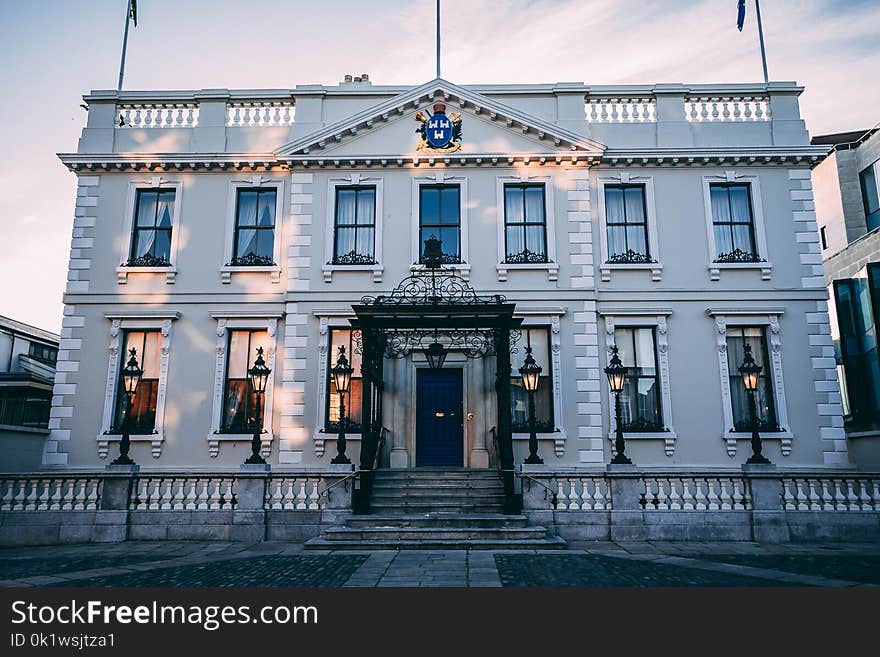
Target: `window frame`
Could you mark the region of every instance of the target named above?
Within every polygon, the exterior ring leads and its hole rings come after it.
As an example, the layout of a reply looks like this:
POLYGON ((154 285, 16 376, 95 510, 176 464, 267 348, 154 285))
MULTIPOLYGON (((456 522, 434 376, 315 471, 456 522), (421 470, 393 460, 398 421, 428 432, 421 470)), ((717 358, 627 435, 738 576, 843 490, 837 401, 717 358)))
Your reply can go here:
POLYGON ((543 260, 535 260, 533 264, 549 264, 547 225, 547 209, 546 186, 544 182, 521 181, 517 182, 504 182, 503 187, 503 219, 504 237, 503 264, 526 264, 522 262, 512 261, 508 259, 511 255, 519 255, 508 253, 507 242, 507 234, 509 229, 514 228, 522 229, 522 243, 526 245, 529 226, 536 226, 542 229, 542 253, 532 252, 525 245, 523 253, 529 252, 539 256, 543 256, 543 260), (525 193, 527 189, 541 189, 542 221, 530 221, 527 215, 527 205, 525 199, 525 193), (523 222, 510 222, 508 212, 507 193, 508 189, 519 189, 522 193, 522 212, 523 222))
POLYGON ((29 342, 27 356, 44 364, 55 366, 57 362, 58 346, 54 345, 51 345, 31 340, 29 342), (54 352, 53 358, 47 358, 40 356, 34 355, 33 351, 35 347, 54 352))
POLYGON ((119 265, 116 269, 118 286, 127 284, 129 274, 165 274, 165 284, 175 284, 177 272, 177 258, 181 229, 181 216, 183 201, 183 182, 181 178, 169 179, 159 175, 148 176, 139 176, 129 181, 127 194, 125 218, 123 228, 124 232, 120 242, 119 265), (175 196, 171 231, 170 266, 130 266, 126 264, 129 260, 134 237, 135 217, 137 210, 138 193, 140 190, 157 191, 174 190, 175 196))
POLYGON ((647 190, 645 184, 632 182, 620 183, 603 185, 603 198, 605 205, 605 219, 606 243, 608 247, 605 259, 605 264, 635 264, 630 262, 612 262, 611 259, 619 254, 611 254, 610 242, 608 238, 609 229, 613 226, 636 226, 641 225, 644 238, 645 253, 641 253, 630 248, 627 231, 624 232, 627 250, 624 255, 632 251, 642 256, 650 263, 653 259, 649 236, 647 212, 647 190), (641 190, 642 207, 644 220, 640 222, 627 222, 625 192, 631 189, 641 190), (609 189, 621 191, 624 197, 624 213, 623 222, 610 222, 607 215, 608 202, 607 195, 609 189))
POLYGON ((468 176, 449 176, 443 171, 437 171, 431 175, 423 176, 412 176, 411 181, 411 262, 410 271, 416 271, 424 266, 420 264, 421 257, 420 230, 420 206, 421 202, 420 189, 421 185, 458 185, 460 189, 459 232, 459 246, 461 262, 454 264, 445 264, 443 266, 451 269, 466 280, 469 279, 471 266, 469 260, 468 185, 468 176))
POLYGON ((275 257, 275 243, 277 235, 278 218, 277 214, 278 198, 278 189, 268 185, 255 187, 240 186, 235 189, 235 218, 233 228, 233 240, 232 255, 226 266, 251 268, 256 267, 277 267, 278 263, 275 257), (252 227, 245 227, 243 229, 267 232, 271 232, 273 241, 273 254, 271 263, 243 264, 236 262, 240 236, 240 232, 243 228, 240 222, 241 195, 246 192, 253 192, 257 194, 257 204, 259 209, 260 195, 272 193, 275 195, 275 213, 273 217, 273 223, 271 227, 261 226, 257 223, 252 227))
MULTIPOLYGON (((536 434, 552 434, 561 430, 557 422, 556 401, 555 396, 554 383, 556 368, 558 364, 553 361, 557 360, 551 356, 546 364, 539 361, 538 365, 542 367, 542 371, 538 378, 547 380, 550 394, 549 423, 552 427, 548 429, 546 425, 536 427, 536 434)), ((540 331, 546 331, 546 346, 548 355, 553 355, 552 333, 551 326, 547 325, 528 324, 521 326, 521 332, 540 331)), ((525 348, 530 337, 530 332, 526 335, 522 336, 519 342, 518 349, 521 353, 520 362, 511 367, 511 388, 513 388, 513 382, 523 380, 518 370, 525 356, 525 348)), ((529 434, 528 419, 524 425, 516 425, 511 415, 511 432, 515 434, 529 434)), ((511 399, 511 413, 513 413, 512 403, 511 399)))
MULTIPOLYGON (((142 368, 145 360, 146 342, 146 335, 150 333, 159 334, 158 346, 161 354, 162 337, 160 328, 127 328, 121 329, 122 333, 121 343, 122 347, 122 356, 118 365, 116 398, 114 404, 113 423, 110 429, 111 433, 122 433, 123 425, 116 426, 117 421, 125 422, 122 418, 122 406, 125 396, 123 378, 125 366, 129 357, 127 346, 130 333, 144 333, 144 340, 137 352, 138 365, 142 368)), ((143 399, 143 392, 141 387, 145 381, 155 381, 157 396, 161 372, 157 372, 155 378, 146 378, 143 374, 139 380, 138 387, 134 399, 143 399)), ((143 431, 144 427, 135 426, 131 433, 142 435, 148 435, 155 432, 158 407, 158 398, 157 401, 157 409, 153 411, 154 418, 152 428, 148 431, 143 431)))
MULTIPOLYGON (((220 428, 220 434, 238 434, 242 433, 253 434, 255 428, 247 424, 248 409, 250 405, 250 398, 253 393, 250 377, 246 375, 243 379, 230 379, 229 372, 231 360, 228 355, 231 351, 233 332, 248 332, 248 345, 246 351, 248 358, 245 365, 246 372, 253 366, 252 353, 255 360, 257 351, 251 348, 253 333, 267 332, 265 328, 250 328, 229 328, 226 332, 227 343, 226 358, 223 387, 223 400, 229 399, 229 384, 231 380, 238 381, 245 380, 247 392, 244 404, 245 408, 246 423, 244 427, 234 426, 227 422, 227 405, 223 404, 220 428)), ((266 397, 263 393, 261 414, 265 429, 265 419, 266 397)), ((267 334, 267 343, 269 338, 267 334)))
MULTIPOLYGON (((352 355, 355 343, 354 336, 354 329, 343 326, 328 326, 326 347, 328 355, 327 365, 324 378, 324 402, 323 419, 320 429, 326 435, 339 435, 338 427, 334 429, 330 425, 330 409, 333 404, 338 404, 338 393, 332 390, 331 386, 333 385, 332 368, 335 365, 338 351, 335 347, 333 336, 335 332, 349 331, 349 342, 346 346, 348 362, 353 363, 352 355)), ((351 404, 351 385, 346 396, 346 416, 348 420, 346 428, 346 435, 350 434, 361 436, 363 416, 360 422, 353 422, 350 416, 351 404)), ((363 381, 362 372, 355 368, 351 376, 351 381, 363 381)), ((361 394, 363 400, 363 387, 361 387, 361 394)))
MULTIPOLYGON (((723 189, 727 191, 727 203, 731 219, 727 221, 722 221, 715 218, 714 213, 712 218, 713 238, 715 229, 720 226, 729 228, 731 242, 734 252, 738 250, 744 253, 749 253, 735 244, 734 226, 748 226, 749 241, 751 242, 751 255, 756 259, 747 262, 760 262, 756 237, 751 185, 746 182, 724 182, 716 181, 709 184, 710 199, 713 189, 723 189), (730 190, 734 188, 745 188, 749 203, 749 222, 733 221, 733 207, 731 201, 730 190)), ((719 254, 716 243, 714 263, 726 262, 719 259, 728 254, 719 254)))
POLYGON ((617 336, 617 331, 632 331, 633 344, 628 347, 635 349, 635 331, 642 330, 650 330, 652 341, 652 350, 654 375, 635 374, 630 371, 638 368, 625 368, 624 380, 634 381, 636 386, 641 379, 652 379, 655 383, 654 389, 655 403, 660 415, 658 428, 652 429, 645 428, 634 431, 624 426, 624 433, 663 433, 666 429, 663 414, 663 407, 661 385, 661 378, 659 362, 659 353, 657 341, 657 330, 656 325, 636 325, 628 326, 616 325, 613 344, 618 345, 617 336))
POLYGON ((376 196, 376 187, 371 185, 339 185, 334 188, 335 195, 334 208, 333 239, 333 257, 328 264, 340 266, 347 266, 351 264, 363 264, 371 266, 375 264, 376 196), (339 258, 348 254, 338 254, 339 235, 340 229, 351 229, 355 231, 355 247, 357 248, 359 231, 363 229, 373 229, 373 242, 370 249, 373 253, 363 253, 356 251, 356 255, 360 257, 369 257, 371 261, 358 263, 345 263, 339 262, 339 258), (355 224, 339 226, 339 194, 346 191, 355 192, 355 224), (373 195, 373 223, 359 223, 357 214, 358 202, 361 193, 371 191, 373 195))
POLYGON ((135 249, 139 237, 142 232, 167 232, 169 249, 168 265, 145 265, 149 267, 171 267, 171 243, 174 231, 173 217, 174 213, 173 209, 176 204, 176 190, 172 188, 138 188, 135 195, 134 210, 135 214, 133 218, 128 260, 124 263, 124 267, 140 268, 140 265, 131 265, 132 261, 141 256, 135 256, 135 249), (164 195, 174 195, 172 206, 172 226, 159 228, 156 222, 157 216, 153 216, 153 226, 141 227, 138 221, 139 217, 140 201, 144 194, 157 194, 157 215, 159 198, 164 195))
POLYGON ((464 263, 462 252, 462 218, 461 214, 462 196, 461 186, 457 183, 442 182, 438 183, 424 183, 418 186, 418 227, 417 242, 418 246, 417 257, 417 263, 423 266, 422 257, 423 246, 422 232, 432 228, 439 231, 445 228, 457 228, 457 260, 451 260, 441 264, 455 266, 464 263), (442 216, 442 192, 447 189, 456 189, 458 196, 458 213, 457 224, 444 224, 439 222, 432 224, 426 224, 422 222, 423 208, 423 190, 439 190, 438 214, 442 216))
POLYGON ((384 208, 384 179, 380 177, 365 177, 358 173, 354 172, 348 175, 336 178, 330 178, 328 182, 326 208, 324 258, 322 268, 324 283, 332 283, 334 274, 338 272, 354 273, 361 272, 371 272, 373 283, 381 283, 384 271, 383 258, 383 236, 382 232, 384 208), (336 240, 335 226, 336 220, 337 188, 357 188, 360 187, 375 187, 374 238, 374 264, 333 264, 336 240))
POLYGON ((597 176, 597 200, 600 224, 599 229, 599 240, 601 251, 599 267, 602 282, 610 282, 615 272, 638 271, 650 271, 652 283, 661 281, 663 268, 658 233, 654 184, 654 176, 646 175, 634 175, 629 172, 624 171, 619 173, 597 176), (644 186, 645 215, 647 227, 647 246, 652 262, 636 263, 619 263, 609 262, 607 211, 605 199, 605 186, 622 186, 644 186))
POLYGON ((859 182, 863 209, 865 214, 866 226, 867 231, 870 232, 880 227, 880 158, 859 171, 859 182), (878 199, 878 208, 869 213, 868 196, 868 182, 865 175, 869 172, 873 179, 875 197, 878 199), (870 224, 869 216, 875 216, 877 224, 872 228, 870 224))
POLYGON ((285 210, 285 182, 282 178, 254 175, 247 179, 235 179, 230 181, 227 198, 227 212, 225 242, 222 262, 219 268, 221 284, 231 284, 233 275, 249 274, 267 275, 270 283, 280 284, 282 269, 285 232, 284 227, 286 219, 285 210), (273 265, 231 265, 236 246, 238 206, 238 189, 262 189, 274 188, 276 192, 276 200, 273 251, 273 265))
POLYGON ((707 234, 706 238, 708 260, 707 265, 711 281, 720 281, 721 271, 730 270, 756 270, 760 272, 762 281, 770 281, 773 267, 767 245, 760 180, 759 175, 744 175, 735 170, 726 170, 719 174, 702 176, 702 181, 704 200, 704 215, 707 234), (762 260, 751 262, 716 262, 716 248, 714 234, 714 220, 712 210, 710 185, 717 182, 724 183, 749 183, 753 231, 756 253, 762 260))
MULTIPOLYGON (((763 421, 765 425, 769 424, 768 428, 761 427, 760 433, 775 433, 781 430, 776 411, 775 393, 772 368, 770 359, 769 340, 767 326, 736 325, 727 327, 726 342, 726 348, 729 354, 731 339, 740 338, 745 341, 745 330, 756 329, 760 331, 761 355, 752 353, 756 363, 762 367, 762 371, 758 374, 759 382, 764 381, 769 386, 768 405, 768 413, 772 419, 772 423, 762 417, 759 409, 758 414, 759 423, 763 421), (742 334, 738 336, 731 335, 731 331, 737 331, 742 334)), ((738 364, 728 362, 728 376, 731 386, 735 384, 742 385, 741 375, 730 373, 731 365, 734 370, 738 370, 738 364)), ((733 419, 733 427, 736 427, 736 414, 733 405, 733 398, 731 394, 731 411, 733 419)), ((742 421, 740 432, 751 432, 751 427, 742 427, 742 421)), ((746 418, 747 424, 750 419, 746 418)))
POLYGON ((556 226, 554 190, 555 186, 553 176, 537 175, 532 170, 523 170, 517 175, 496 176, 496 196, 497 254, 496 273, 499 282, 506 282, 511 271, 546 271, 549 283, 558 280, 559 265, 557 260, 556 237, 555 230, 556 226), (547 263, 506 263, 506 216, 505 187, 509 184, 544 184, 545 241, 547 263))

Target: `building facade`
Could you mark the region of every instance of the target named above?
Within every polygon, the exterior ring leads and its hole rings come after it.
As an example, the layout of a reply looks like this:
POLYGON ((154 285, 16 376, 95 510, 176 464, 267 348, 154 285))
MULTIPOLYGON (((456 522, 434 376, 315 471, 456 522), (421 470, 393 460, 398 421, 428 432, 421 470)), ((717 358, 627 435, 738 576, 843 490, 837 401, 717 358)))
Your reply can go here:
POLYGON ((818 136, 811 141, 816 145, 831 145, 833 151, 813 171, 817 217, 830 301, 832 335, 836 351, 845 425, 853 460, 861 467, 874 470, 880 467, 880 359, 877 342, 877 324, 880 319, 880 200, 880 132, 876 127, 870 130, 818 136))
POLYGON ((347 456, 358 462, 365 414, 382 407, 379 467, 454 466, 485 468, 497 465, 496 437, 510 428, 516 465, 528 455, 528 401, 518 374, 528 347, 542 369, 534 401, 539 453, 549 470, 602 470, 614 454, 615 408, 603 370, 615 345, 627 370, 621 402, 627 453, 638 466, 663 468, 738 467, 750 456, 751 415, 738 370, 748 345, 761 368, 757 412, 766 455, 781 468, 849 466, 810 173, 829 148, 812 145, 797 106, 802 88, 788 82, 759 85, 664 85, 600 87, 571 84, 461 86, 439 79, 414 87, 377 86, 364 76, 333 86, 306 85, 287 90, 95 92, 85 96, 89 117, 76 152, 59 155, 78 180, 70 266, 44 466, 74 469, 101 466, 117 455, 123 419, 122 374, 132 348, 143 371, 130 415, 131 455, 141 468, 237 468, 248 457, 259 405, 262 454, 274 469, 325 469, 337 454, 339 399, 330 375, 343 345, 355 369, 346 400, 347 456), (424 248, 431 238, 441 241, 442 272, 462 291, 513 303, 509 418, 499 416, 496 354, 448 331, 427 331, 420 344, 384 354, 382 399, 366 401, 361 338, 351 323, 364 297, 388 296, 408 276, 424 277, 424 248), (254 394, 247 377, 260 347, 271 373, 262 399, 254 394), (424 351, 433 340, 448 353, 442 370, 431 369, 424 351))
POLYGON ((49 435, 49 418, 59 340, 58 335, 0 315, 0 444, 2 453, 0 471, 34 471, 41 467, 45 436, 49 435))

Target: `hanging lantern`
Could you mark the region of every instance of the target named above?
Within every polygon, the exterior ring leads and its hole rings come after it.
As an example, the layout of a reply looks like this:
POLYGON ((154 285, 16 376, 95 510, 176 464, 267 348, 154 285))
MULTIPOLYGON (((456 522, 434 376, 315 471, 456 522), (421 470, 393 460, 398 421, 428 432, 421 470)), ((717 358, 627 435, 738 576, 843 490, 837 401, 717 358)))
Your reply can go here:
POLYGON ((143 370, 139 367, 136 355, 136 348, 129 349, 130 358, 123 370, 123 380, 125 392, 130 396, 134 396, 140 380, 143 374, 143 370))
POLYGON ((263 358, 263 347, 257 348, 257 357, 252 368, 248 370, 248 376, 250 377, 252 385, 254 391, 260 394, 265 392, 269 376, 271 369, 267 367, 263 358))
POLYGON ((538 386, 540 374, 542 371, 542 367, 538 366, 532 355, 532 347, 526 346, 526 355, 523 366, 518 370, 522 378, 523 384, 527 392, 535 392, 538 386))
POLYGON ((430 344, 426 350, 426 357, 431 369, 441 369, 449 352, 444 347, 444 346, 435 340, 434 342, 430 344))
POLYGON ((336 387, 336 391, 341 394, 345 394, 348 391, 353 371, 345 355, 345 346, 339 345, 339 353, 336 365, 331 370, 331 374, 334 380, 336 387))
POLYGON ((743 362, 738 369, 741 375, 745 388, 749 393, 758 390, 759 376, 763 368, 756 363, 752 355, 751 349, 751 345, 746 344, 744 348, 744 358, 743 362))
POLYGON ((609 364, 604 370, 607 376, 610 388, 613 393, 619 393, 623 390, 625 378, 625 369, 618 355, 618 349, 615 344, 612 348, 612 357, 609 364))

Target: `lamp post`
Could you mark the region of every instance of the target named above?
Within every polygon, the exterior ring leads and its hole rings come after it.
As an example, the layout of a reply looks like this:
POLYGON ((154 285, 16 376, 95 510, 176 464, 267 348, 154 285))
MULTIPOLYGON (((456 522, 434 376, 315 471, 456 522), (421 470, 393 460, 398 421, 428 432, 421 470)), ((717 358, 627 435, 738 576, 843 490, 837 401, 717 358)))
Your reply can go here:
POLYGON ((339 430, 337 438, 337 454, 330 462, 334 464, 347 464, 351 463, 350 459, 346 456, 346 442, 345 429, 347 420, 344 397, 349 388, 353 371, 345 355, 345 345, 339 345, 339 353, 336 364, 331 370, 331 374, 334 380, 339 398, 339 430))
POLYGON ((615 457, 611 460, 611 464, 631 464, 632 462, 625 454, 625 443, 623 435, 620 395, 623 389, 625 381, 625 369, 618 355, 618 349, 615 344, 612 348, 612 356, 609 364, 604 370, 608 379, 609 385, 611 390, 615 395, 615 410, 616 426, 615 447, 616 453, 615 457))
POLYGON ((535 406, 534 395, 539 383, 539 378, 542 368, 538 366, 532 355, 532 350, 531 346, 526 346, 526 355, 523 365, 518 370, 520 374, 525 388, 528 394, 528 407, 529 441, 529 456, 523 461, 527 464, 543 464, 543 459, 538 456, 538 443, 535 425, 535 406))
POLYGON ((759 434, 756 398, 759 381, 759 375, 763 368, 756 363, 751 353, 751 345, 745 343, 744 350, 744 360, 738 369, 742 377, 743 383, 748 395, 752 429, 751 441, 752 455, 747 461, 748 464, 771 464, 770 460, 762 454, 762 442, 759 434))
POLYGON ((252 454, 245 462, 245 464, 265 464, 266 462, 261 453, 262 413, 262 398, 266 388, 271 369, 267 367, 263 358, 263 347, 257 347, 257 355, 253 367, 248 370, 251 385, 256 395, 256 401, 254 431, 251 447, 252 454))
POLYGON ((135 394, 143 372, 137 361, 135 348, 130 348, 130 358, 123 369, 123 381, 125 398, 124 415, 122 426, 122 435, 119 447, 120 455, 112 461, 110 465, 133 465, 134 461, 128 456, 130 448, 130 416, 133 405, 132 400, 135 394))

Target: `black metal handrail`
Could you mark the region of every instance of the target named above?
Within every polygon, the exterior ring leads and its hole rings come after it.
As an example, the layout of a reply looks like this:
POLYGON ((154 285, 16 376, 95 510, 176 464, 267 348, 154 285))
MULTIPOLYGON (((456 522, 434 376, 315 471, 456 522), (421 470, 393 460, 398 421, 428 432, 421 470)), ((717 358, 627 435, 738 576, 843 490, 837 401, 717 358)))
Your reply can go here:
POLYGON ((536 483, 545 489, 545 499, 548 492, 551 494, 550 500, 555 511, 558 504, 558 491, 554 490, 539 480, 527 474, 521 472, 514 469, 510 470, 504 470, 501 465, 501 461, 497 456, 500 452, 500 446, 496 426, 492 426, 490 429, 494 446, 496 451, 496 461, 499 473, 511 472, 516 476, 522 479, 527 479, 536 483))
MULTIPOLYGON (((364 472, 369 470, 358 468, 351 473, 327 486, 324 490, 319 493, 319 499, 326 494, 329 502, 330 499, 330 490, 341 484, 346 483, 350 480, 355 480, 364 472)), ((383 426, 381 430, 374 457, 370 471, 374 471, 378 469, 379 460, 382 449, 385 443, 385 436, 390 430, 383 426)), ((347 485, 345 490, 348 490, 347 485)))

